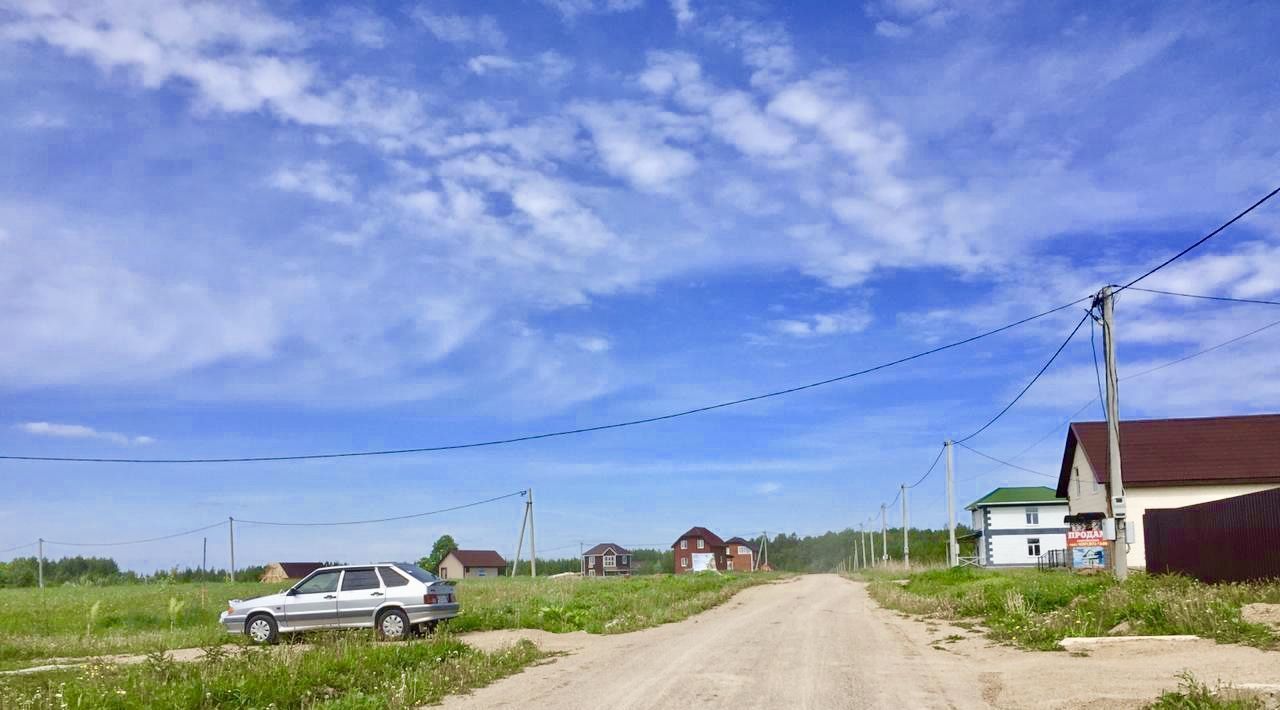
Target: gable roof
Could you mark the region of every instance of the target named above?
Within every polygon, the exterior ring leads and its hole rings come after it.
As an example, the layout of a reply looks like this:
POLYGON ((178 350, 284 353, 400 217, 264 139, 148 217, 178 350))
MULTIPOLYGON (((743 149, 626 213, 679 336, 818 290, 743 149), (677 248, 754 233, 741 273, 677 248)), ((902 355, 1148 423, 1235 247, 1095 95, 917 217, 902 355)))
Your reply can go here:
POLYGON ((1054 489, 1044 486, 1029 486, 1025 487, 999 487, 967 506, 966 510, 973 510, 979 507, 985 507, 1042 503, 1054 503, 1067 504, 1067 500, 1057 495, 1054 489))
POLYGON ((277 562, 288 579, 299 579, 308 575, 312 572, 326 566, 326 563, 316 562, 277 562))
POLYGON ((611 548, 616 554, 630 554, 629 550, 613 543, 601 543, 594 546, 583 553, 584 556, 602 555, 607 550, 611 548))
MULTIPOLYGON (((1124 486, 1188 485, 1280 482, 1280 414, 1120 421, 1124 486)), ((1109 482, 1109 459, 1107 426, 1105 422, 1074 422, 1069 427, 1057 488, 1058 495, 1066 495, 1077 446, 1082 448, 1098 482, 1105 485, 1109 482)))
POLYGON ((468 550, 456 549, 448 553, 455 557, 461 564, 467 567, 505 567, 507 563, 495 550, 468 550))
POLYGON ((752 550, 753 553, 758 553, 757 544, 740 537, 736 536, 724 542, 727 545, 742 545, 747 547, 752 550))
POLYGON ((680 536, 672 546, 673 548, 677 546, 680 539, 692 537, 700 537, 706 540, 709 546, 714 547, 720 547, 725 545, 724 541, 718 536, 706 528, 699 526, 695 526, 680 536))

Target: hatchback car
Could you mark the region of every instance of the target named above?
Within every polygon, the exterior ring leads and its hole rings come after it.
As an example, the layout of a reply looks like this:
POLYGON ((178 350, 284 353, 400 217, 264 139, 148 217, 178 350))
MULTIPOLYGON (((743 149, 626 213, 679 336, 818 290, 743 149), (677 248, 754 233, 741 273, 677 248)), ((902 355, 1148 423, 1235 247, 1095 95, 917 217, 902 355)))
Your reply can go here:
POLYGON ((458 616, 459 608, 453 586, 416 565, 401 563, 332 566, 318 569, 284 592, 245 600, 231 600, 227 610, 220 615, 220 622, 231 634, 245 634, 255 644, 275 643, 281 634, 324 629, 375 628, 380 639, 403 639, 412 633, 433 629, 440 621, 458 616))

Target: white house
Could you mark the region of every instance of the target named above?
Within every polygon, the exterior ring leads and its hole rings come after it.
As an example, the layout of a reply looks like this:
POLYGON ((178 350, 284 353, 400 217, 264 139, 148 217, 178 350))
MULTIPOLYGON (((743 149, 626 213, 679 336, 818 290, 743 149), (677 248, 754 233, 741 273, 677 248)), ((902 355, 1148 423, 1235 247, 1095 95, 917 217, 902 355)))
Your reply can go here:
MULTIPOLYGON (((1143 515, 1149 509, 1176 508, 1280 487, 1280 414, 1263 415, 1120 421, 1120 436, 1127 525, 1133 530, 1134 541, 1128 548, 1128 564, 1132 567, 1146 567, 1143 515)), ((1107 426, 1105 422, 1079 422, 1070 424, 1056 494, 1068 498, 1071 515, 1097 513, 1112 517, 1107 426)))
POLYGON ((976 541, 978 561, 984 567, 1034 566, 1041 555, 1051 550, 1066 550, 1067 523, 1063 520, 1068 513, 1068 503, 1047 486, 997 488, 967 507, 973 514, 973 537, 976 541))

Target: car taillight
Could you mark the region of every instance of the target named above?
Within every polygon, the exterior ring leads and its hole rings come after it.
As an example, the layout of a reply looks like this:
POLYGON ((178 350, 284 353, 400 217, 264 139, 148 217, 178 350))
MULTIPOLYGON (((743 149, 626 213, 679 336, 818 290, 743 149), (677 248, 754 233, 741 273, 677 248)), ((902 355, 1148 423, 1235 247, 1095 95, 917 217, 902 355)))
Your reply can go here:
POLYGON ((424 596, 424 603, 429 605, 436 604, 453 603, 452 594, 428 594, 424 596))

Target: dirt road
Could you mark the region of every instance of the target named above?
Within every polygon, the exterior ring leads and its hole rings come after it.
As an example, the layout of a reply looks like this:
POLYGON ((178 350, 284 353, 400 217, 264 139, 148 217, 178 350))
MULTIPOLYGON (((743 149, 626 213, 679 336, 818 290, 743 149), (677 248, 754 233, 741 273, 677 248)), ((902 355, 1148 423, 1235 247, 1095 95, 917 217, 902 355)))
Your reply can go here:
POLYGON ((1201 681, 1280 683, 1280 654, 1204 641, 1178 643, 1131 642, 1093 652, 1087 657, 1058 653, 1032 653, 995 645, 964 629, 907 619, 881 608, 866 595, 865 586, 833 575, 813 575, 745 590, 728 603, 681 623, 615 636, 510 631, 469 634, 465 640, 482 648, 496 648, 523 637, 564 655, 465 696, 450 697, 445 708, 537 708, 630 710, 644 708, 985 708, 1066 708, 1088 703, 1095 708, 1137 708, 1177 685, 1176 673, 1191 669, 1201 681))

